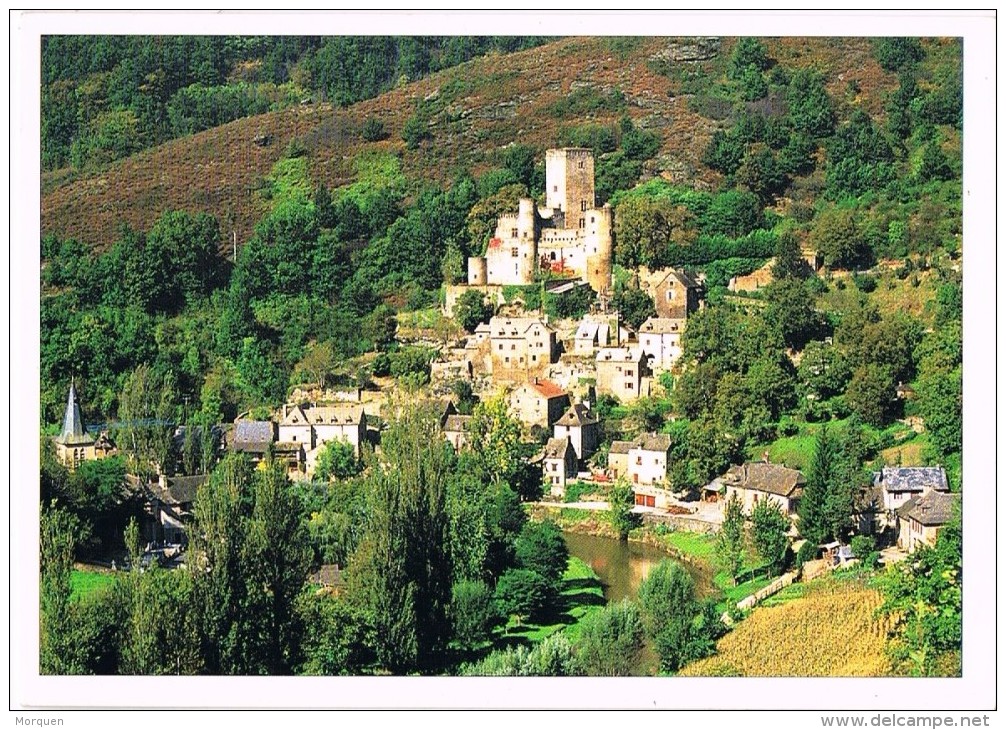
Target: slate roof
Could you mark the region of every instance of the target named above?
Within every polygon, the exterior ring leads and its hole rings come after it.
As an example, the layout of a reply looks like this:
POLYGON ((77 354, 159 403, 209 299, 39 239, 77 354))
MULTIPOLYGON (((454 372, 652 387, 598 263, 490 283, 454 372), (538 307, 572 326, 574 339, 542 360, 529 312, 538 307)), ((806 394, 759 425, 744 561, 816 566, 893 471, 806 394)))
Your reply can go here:
POLYGON ((724 477, 724 482, 737 487, 770 493, 786 497, 792 496, 806 481, 802 473, 778 464, 759 462, 749 462, 742 465, 732 466, 724 477))
POLYGON ((190 503, 195 500, 198 488, 207 481, 209 475, 202 475, 167 477, 167 488, 160 488, 158 496, 163 502, 170 504, 181 504, 190 503))
POLYGON ((913 519, 925 526, 941 526, 947 524, 953 516, 954 506, 960 499, 960 495, 939 491, 931 491, 924 494, 914 496, 897 510, 899 517, 913 519))
POLYGON ((600 420, 584 405, 579 403, 573 405, 568 408, 561 418, 557 421, 555 425, 571 427, 581 427, 586 425, 597 424, 600 420))
POLYGON ((629 451, 636 446, 636 442, 632 441, 624 441, 616 440, 612 442, 609 450, 609 454, 628 454, 629 451))
POLYGON ((639 329, 639 334, 670 334, 682 332, 684 329, 685 319, 669 318, 651 317, 646 320, 639 329))
POLYGON ((63 423, 63 427, 60 436, 56 439, 57 443, 68 446, 92 445, 95 440, 85 429, 76 394, 75 385, 71 382, 63 423))
POLYGON ((573 449, 567 437, 561 438, 550 438, 546 444, 544 450, 544 459, 564 459, 568 449, 573 449))
POLYGON ((516 317, 499 317, 497 316, 490 319, 491 337, 524 337, 527 331, 533 327, 537 326, 542 328, 546 333, 554 331, 548 324, 541 319, 536 317, 528 317, 524 318, 516 317))
POLYGON ((645 451, 654 452, 666 452, 670 449, 671 443, 670 435, 665 434, 645 434, 637 439, 635 447, 645 451))
POLYGON ((237 420, 235 424, 233 443, 235 449, 242 450, 242 446, 272 443, 274 439, 274 424, 270 421, 237 420))
POLYGON ((874 472, 874 485, 882 485, 887 492, 923 492, 927 487, 941 491, 949 491, 946 474, 942 467, 936 466, 934 467, 884 467, 881 472, 874 472))
POLYGON ((637 362, 641 360, 643 356, 642 350, 638 348, 621 348, 608 347, 599 350, 595 359, 597 363, 608 362, 637 362))
POLYGON ((312 407, 302 410, 310 425, 331 425, 335 424, 348 425, 353 425, 364 423, 364 406, 352 406, 343 405, 339 406, 320 406, 312 407))

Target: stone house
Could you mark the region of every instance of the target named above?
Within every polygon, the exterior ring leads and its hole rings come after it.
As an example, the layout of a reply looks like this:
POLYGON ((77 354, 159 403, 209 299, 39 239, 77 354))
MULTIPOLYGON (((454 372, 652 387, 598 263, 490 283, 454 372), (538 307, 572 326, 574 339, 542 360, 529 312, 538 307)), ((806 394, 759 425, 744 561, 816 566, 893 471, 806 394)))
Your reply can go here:
POLYGON ((584 404, 572 404, 555 423, 553 429, 553 437, 558 438, 569 438, 579 461, 586 461, 597 449, 600 438, 600 421, 584 404))
POLYGON ((655 318, 651 317, 644 322, 638 332, 639 344, 647 358, 649 367, 654 371, 660 371, 669 370, 681 356, 682 352, 681 339, 686 323, 686 319, 655 318))
POLYGON ((888 513, 889 520, 893 525, 895 512, 912 498, 929 490, 948 492, 949 488, 944 468, 937 466, 927 467, 883 467, 881 471, 874 473, 873 485, 882 489, 884 510, 888 513))
POLYGON ((452 446, 456 454, 470 444, 470 435, 472 416, 453 414, 447 416, 442 426, 445 438, 452 446))
POLYGON ((609 475, 612 479, 625 478, 630 478, 628 474, 629 466, 629 452, 634 446, 636 442, 630 441, 614 440, 611 445, 608 452, 607 469, 609 475))
POLYGON ((759 501, 767 500, 779 506, 785 515, 795 515, 806 479, 801 472, 781 465, 764 462, 748 462, 744 464, 732 466, 721 479, 725 489, 725 502, 737 494, 740 498, 744 510, 748 515, 759 501))
POLYGON ((552 438, 545 444, 542 460, 543 466, 544 482, 549 488, 552 496, 561 498, 564 494, 567 482, 575 477, 577 473, 577 456, 568 438, 552 438))
POLYGON ((199 487, 207 481, 208 475, 179 476, 169 477, 161 473, 156 481, 143 483, 136 477, 130 475, 126 478, 135 491, 139 491, 146 500, 146 512, 152 519, 145 521, 144 538, 149 542, 169 544, 187 544, 187 529, 192 517, 194 504, 199 487))
POLYGON ((350 444, 353 448, 355 458, 359 458, 361 446, 366 437, 366 418, 363 406, 357 405, 320 406, 301 407, 296 405, 284 405, 282 418, 279 424, 279 441, 283 442, 303 444, 305 452, 310 452, 331 440, 340 440, 350 444))
POLYGON ((684 272, 673 268, 656 270, 651 272, 644 268, 639 272, 639 288, 653 299, 658 318, 677 319, 685 319, 701 307, 703 286, 684 272))
POLYGON ((245 419, 237 419, 234 424, 234 429, 230 435, 230 450, 248 455, 253 464, 257 464, 263 460, 276 439, 276 425, 271 421, 261 421, 245 419))
POLYGON ((672 499, 668 483, 667 472, 671 442, 667 434, 647 434, 639 437, 627 453, 627 476, 632 485, 636 505, 649 507, 666 508, 672 499))
POLYGON ((898 546, 911 553, 922 545, 934 546, 939 533, 953 517, 956 508, 960 503, 960 495, 928 488, 925 492, 913 496, 897 510, 898 524, 898 546))
POLYGON ((525 382, 536 376, 543 377, 547 374, 548 366, 557 360, 557 343, 555 330, 550 327, 545 320, 537 317, 507 317, 495 316, 490 321, 490 348, 493 379, 499 382, 525 382))
POLYGON ((635 400, 642 395, 646 356, 642 349, 637 347, 628 347, 624 348, 602 348, 595 357, 596 373, 596 389, 598 394, 610 394, 624 402, 635 400))
POLYGON ((562 416, 570 401, 568 393, 551 381, 544 378, 534 377, 511 392, 508 399, 511 413, 527 427, 537 426, 547 430, 562 416))

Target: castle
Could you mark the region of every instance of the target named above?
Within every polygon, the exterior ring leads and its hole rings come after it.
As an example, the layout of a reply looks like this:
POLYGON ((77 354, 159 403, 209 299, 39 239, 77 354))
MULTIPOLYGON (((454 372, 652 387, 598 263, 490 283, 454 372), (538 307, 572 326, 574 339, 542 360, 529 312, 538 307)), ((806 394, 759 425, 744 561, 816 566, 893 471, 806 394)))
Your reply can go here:
POLYGON ((591 150, 580 148, 549 149, 546 153, 546 201, 544 207, 537 207, 533 199, 520 199, 518 211, 501 215, 484 256, 470 257, 468 261, 468 285, 480 287, 531 284, 538 269, 574 276, 585 281, 598 293, 605 293, 611 288, 613 247, 611 206, 596 207, 594 181, 594 158, 591 150))

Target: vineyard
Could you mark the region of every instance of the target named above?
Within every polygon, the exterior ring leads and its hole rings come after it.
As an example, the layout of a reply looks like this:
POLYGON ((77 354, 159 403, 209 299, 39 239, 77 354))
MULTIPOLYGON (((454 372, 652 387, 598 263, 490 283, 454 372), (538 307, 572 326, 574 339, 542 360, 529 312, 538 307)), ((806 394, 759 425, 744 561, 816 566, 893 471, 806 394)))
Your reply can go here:
POLYGON ((680 672, 679 676, 884 676, 890 674, 890 665, 884 650, 887 622, 875 615, 882 601, 881 593, 858 582, 826 579, 806 585, 804 595, 776 606, 758 608, 735 629, 718 642, 716 655, 688 665, 680 672))

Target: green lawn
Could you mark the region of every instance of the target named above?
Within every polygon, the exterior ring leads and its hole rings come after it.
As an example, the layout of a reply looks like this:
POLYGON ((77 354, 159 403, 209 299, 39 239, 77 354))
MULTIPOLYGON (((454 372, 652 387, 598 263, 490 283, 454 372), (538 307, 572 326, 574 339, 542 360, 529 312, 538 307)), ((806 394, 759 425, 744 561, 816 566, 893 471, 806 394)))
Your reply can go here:
POLYGON ((724 609, 729 605, 733 605, 762 589, 774 580, 774 578, 764 577, 759 577, 737 584, 735 587, 726 572, 720 572, 714 578, 714 583, 724 594, 723 605, 724 609))
POLYGON ((83 571, 75 569, 72 573, 70 579, 71 591, 71 600, 78 600, 88 594, 105 586, 111 585, 116 579, 114 576, 108 573, 102 573, 90 571, 83 571))
POLYGON ((713 535, 679 531, 674 531, 664 535, 667 544, 682 554, 691 556, 706 561, 712 560, 716 546, 716 539, 713 535))
POLYGON ((605 604, 602 587, 598 576, 588 564, 578 558, 571 557, 563 578, 563 586, 560 593, 561 598, 559 612, 547 623, 537 624, 525 622, 520 626, 511 618, 501 639, 503 644, 528 643, 533 644, 539 642, 557 631, 565 630, 571 641, 575 641, 579 635, 580 623, 585 616, 602 608, 605 604))

